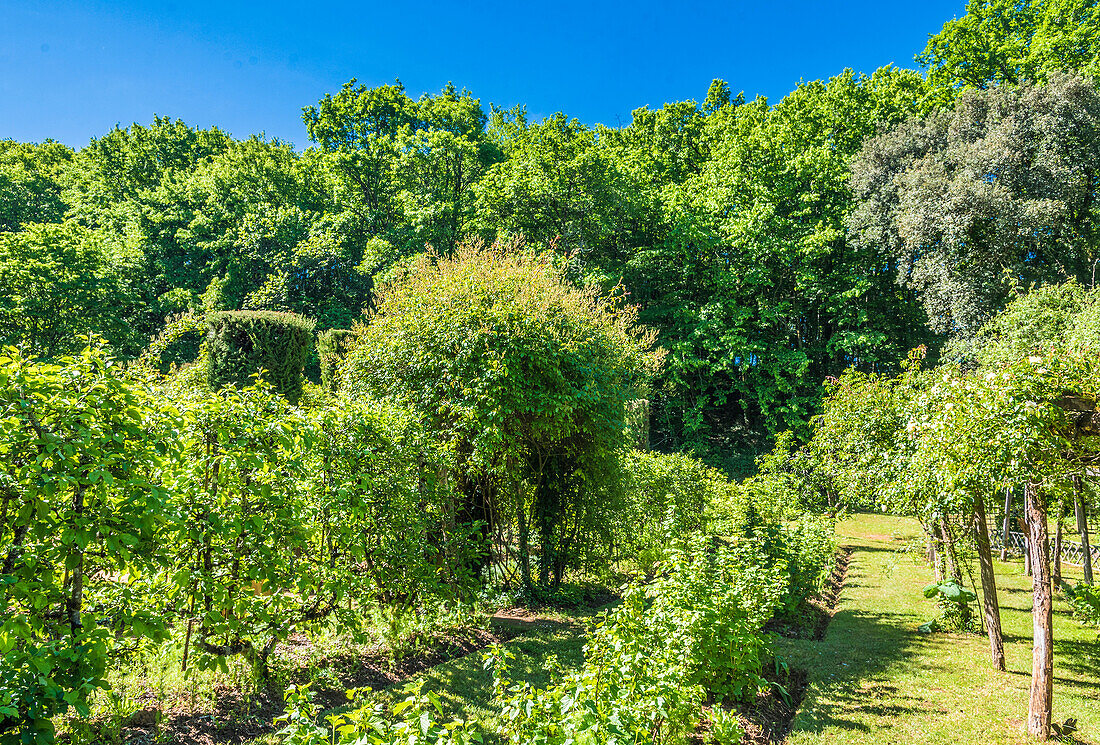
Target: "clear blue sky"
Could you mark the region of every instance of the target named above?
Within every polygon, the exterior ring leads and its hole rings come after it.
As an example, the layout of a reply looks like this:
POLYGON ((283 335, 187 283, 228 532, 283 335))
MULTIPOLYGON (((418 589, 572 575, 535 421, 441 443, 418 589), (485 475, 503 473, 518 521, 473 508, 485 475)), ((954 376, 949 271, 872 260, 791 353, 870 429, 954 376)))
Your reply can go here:
POLYGON ((314 0, 310 3, 173 1, 0 0, 0 138, 35 141, 51 138, 79 147, 118 123, 149 122, 154 114, 181 118, 196 126, 216 125, 239 137, 260 131, 303 147, 308 144, 299 111, 354 76, 369 86, 402 79, 411 95, 437 91, 450 80, 481 98, 483 106, 524 104, 535 118, 560 110, 587 123, 628 121, 633 108, 705 96, 710 80, 723 77, 733 90, 778 100, 800 81, 828 77, 848 66, 867 73, 888 62, 913 68, 913 58, 948 19, 964 13, 965 0, 732 2, 677 3, 646 0, 631 2, 422 2, 414 4, 314 0))

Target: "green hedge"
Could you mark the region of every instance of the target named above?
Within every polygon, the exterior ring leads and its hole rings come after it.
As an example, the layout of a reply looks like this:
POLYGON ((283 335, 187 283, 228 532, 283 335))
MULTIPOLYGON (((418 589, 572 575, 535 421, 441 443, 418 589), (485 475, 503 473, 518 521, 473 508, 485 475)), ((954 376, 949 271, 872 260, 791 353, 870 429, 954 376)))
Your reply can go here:
POLYGON ((335 391, 337 386, 336 372, 340 363, 344 358, 351 338, 356 335, 354 331, 334 328, 323 331, 318 334, 317 341, 322 386, 328 390, 335 391))
POLYGON ((268 311, 230 311, 210 314, 207 318, 208 366, 208 379, 212 389, 217 391, 229 383, 243 388, 251 383, 252 376, 263 370, 263 379, 289 400, 296 403, 302 391, 303 369, 313 343, 315 322, 297 314, 268 311))

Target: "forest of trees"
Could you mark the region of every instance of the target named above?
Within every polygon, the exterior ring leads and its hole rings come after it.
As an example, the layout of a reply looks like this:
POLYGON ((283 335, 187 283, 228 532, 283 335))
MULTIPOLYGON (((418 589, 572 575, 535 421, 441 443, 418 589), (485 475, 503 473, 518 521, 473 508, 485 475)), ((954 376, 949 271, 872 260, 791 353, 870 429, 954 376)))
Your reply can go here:
MULTIPOLYGON (((974 0, 929 41, 916 71, 893 66, 801 84, 780 101, 747 100, 716 79, 702 99, 638 109, 623 127, 589 126, 563 113, 532 122, 522 106, 502 111, 453 86, 415 100, 400 83, 368 89, 354 81, 303 110, 310 148, 162 119, 111 130, 82 148, 0 140, 0 656, 0 742, 50 742, 60 712, 86 710, 116 661, 173 638, 186 668, 222 669, 235 657, 266 683, 273 651, 297 629, 323 623, 354 631, 378 607, 393 615, 463 604, 493 581, 535 596, 556 592, 570 574, 600 575, 628 565, 640 576, 588 645, 583 669, 535 690, 511 679, 505 650, 489 660, 512 742, 565 742, 592 725, 572 704, 584 699, 644 742, 687 742, 706 699, 747 700, 765 687, 765 623, 801 606, 823 583, 834 554, 830 519, 843 510, 874 507, 920 518, 941 595, 964 586, 956 543, 976 542, 993 663, 1004 667, 988 543, 985 502, 1011 490, 1006 512, 1025 510, 1031 538, 1036 651, 1029 730, 1051 735, 1050 569, 1046 527, 1096 503, 1100 219, 1100 4, 1083 0, 974 0), (618 700, 588 673, 598 667, 633 681, 618 700)), ((289 693, 293 742, 320 743, 307 698, 289 693)), ((716 742, 738 742, 739 726, 715 706, 708 725, 716 742)), ((431 742, 467 742, 464 726, 438 727, 431 742)), ((406 716, 429 714, 416 696, 406 716)))
POLYGON ((1100 152, 1093 85, 1068 71, 1089 72, 1096 61, 1095 8, 1084 2, 980 2, 930 40, 919 72, 891 67, 802 84, 779 102, 743 99, 715 80, 704 99, 636 110, 631 123, 617 128, 585 125, 564 113, 530 122, 523 108, 487 111, 472 93, 452 87, 414 100, 399 83, 368 89, 353 82, 303 111, 312 146, 303 152, 259 136, 242 139, 163 118, 110 131, 77 151, 56 143, 0 143, 0 340, 49 357, 78 350, 96 332, 122 357, 135 357, 175 314, 244 309, 291 311, 316 319, 319 329, 348 327, 373 305, 373 287, 427 249, 446 257, 465 239, 521 239, 527 247, 567 256, 578 284, 622 288, 669 353, 654 394, 651 443, 664 451, 689 450, 734 473, 746 472, 778 431, 806 434, 809 418, 820 409, 822 379, 852 366, 868 371, 888 369, 910 348, 969 335, 1012 295, 1034 282, 1076 280, 1091 284, 1096 251, 1091 194, 1100 152), (1037 229, 1013 232, 1021 219, 1037 229))

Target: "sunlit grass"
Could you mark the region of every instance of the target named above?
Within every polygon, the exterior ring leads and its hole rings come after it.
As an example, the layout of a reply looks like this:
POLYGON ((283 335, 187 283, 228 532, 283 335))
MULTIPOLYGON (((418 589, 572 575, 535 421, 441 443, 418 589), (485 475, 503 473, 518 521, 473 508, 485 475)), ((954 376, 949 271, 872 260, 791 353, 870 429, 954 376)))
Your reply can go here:
MULTIPOLYGON (((855 550, 837 612, 823 641, 784 641, 781 650, 793 664, 808 669, 811 682, 788 741, 793 745, 864 743, 1027 743, 1026 724, 1031 663, 1031 579, 1022 574, 1022 564, 996 562, 1008 672, 1001 673, 990 668, 988 639, 978 635, 919 634, 915 627, 935 616, 935 604, 922 596, 919 589, 933 578, 931 571, 914 552, 905 552, 906 543, 920 534, 915 520, 877 515, 856 515, 841 522, 838 531, 855 550)), ((1073 618, 1066 603, 1058 597, 1055 604, 1055 721, 1078 718, 1077 742, 1100 742, 1100 648, 1095 630, 1084 627, 1073 618)), ((1080 578, 1080 569, 1065 566, 1063 573, 1069 579, 1080 578)))

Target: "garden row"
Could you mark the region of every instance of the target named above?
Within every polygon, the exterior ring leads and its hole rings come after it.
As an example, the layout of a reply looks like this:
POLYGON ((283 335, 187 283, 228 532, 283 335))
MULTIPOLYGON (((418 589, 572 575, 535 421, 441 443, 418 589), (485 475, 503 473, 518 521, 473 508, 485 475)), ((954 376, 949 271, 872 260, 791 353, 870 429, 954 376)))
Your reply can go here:
MULTIPOLYGON (((135 656, 173 644, 183 669, 226 670, 229 659, 243 660, 258 685, 270 686, 270 656, 292 633, 322 628, 352 637, 364 634, 365 618, 413 613, 457 617, 490 585, 535 598, 582 574, 611 582, 625 572, 637 574, 623 602, 593 633, 583 668, 539 691, 510 680, 504 654, 494 656, 504 721, 517 742, 564 742, 584 730, 594 742, 611 742, 627 730, 639 742, 683 742, 697 726, 706 697, 746 699, 757 693, 767 655, 763 624, 776 613, 794 610, 820 583, 832 556, 831 523, 798 516, 799 504, 777 498, 763 482, 738 485, 688 456, 647 453, 634 448, 646 378, 660 360, 620 299, 573 289, 552 259, 475 246, 447 260, 430 259, 380 293, 379 311, 328 355, 325 387, 301 382, 312 331, 309 322, 289 315, 229 313, 201 319, 205 336, 194 362, 164 370, 161 355, 199 327, 198 319, 182 319, 138 364, 122 365, 94 344, 78 356, 48 362, 7 349, 0 358, 0 733, 3 742, 50 742, 61 715, 84 717, 111 675, 135 656)), ((380 713, 372 703, 341 733, 392 732, 416 712, 417 726, 435 726, 417 703, 380 713)), ((292 695, 290 741, 309 735, 306 699, 292 695)), ((712 718, 714 735, 735 741, 736 723, 718 708, 712 718)))

